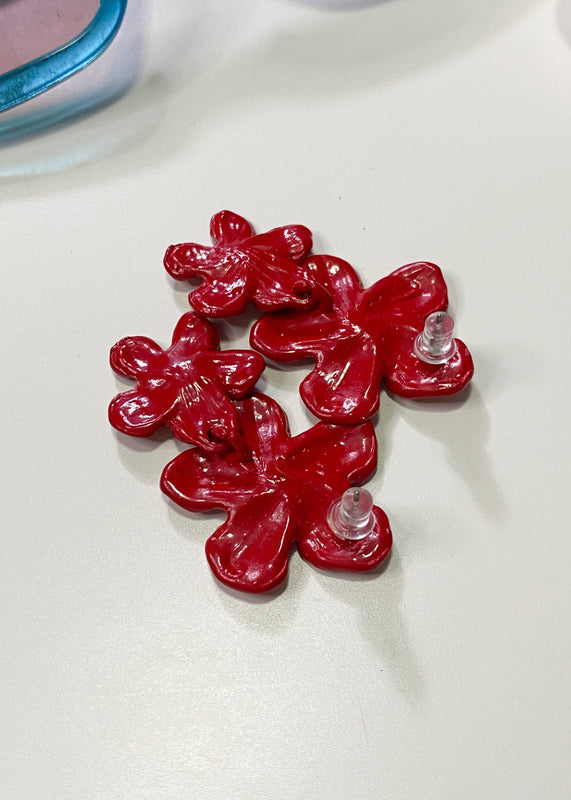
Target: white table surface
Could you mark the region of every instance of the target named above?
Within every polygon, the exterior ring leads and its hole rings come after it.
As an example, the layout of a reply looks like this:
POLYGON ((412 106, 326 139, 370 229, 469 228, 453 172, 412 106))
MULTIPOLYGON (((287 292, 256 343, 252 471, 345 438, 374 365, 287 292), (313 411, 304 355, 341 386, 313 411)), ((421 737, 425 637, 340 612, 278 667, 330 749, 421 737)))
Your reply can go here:
MULTIPOLYGON (((95 69, 132 76, 131 89, 114 103, 73 123, 0 147, 0 201, 2 357, 2 775, 2 800, 525 800, 571 799, 570 538, 569 470, 571 179, 571 5, 568 0, 387 0, 360 7, 345 1, 253 0, 171 3, 131 2, 123 31, 95 69), (368 486, 391 519, 395 545, 387 569, 371 578, 320 573, 294 555, 286 590, 257 600, 226 590, 213 579, 203 553, 204 541, 224 516, 186 514, 164 500, 157 483, 162 468, 179 450, 168 436, 137 442, 115 434, 106 421, 107 403, 123 386, 108 368, 108 348, 123 335, 145 334, 167 345, 175 322, 186 308, 186 286, 174 284, 161 267, 164 250, 172 241, 208 241, 208 218, 223 207, 240 212, 260 230, 299 221, 315 231, 315 252, 330 252, 351 261, 367 285, 407 261, 434 260, 446 274, 458 335, 470 345, 477 366, 472 388, 464 402, 404 404, 384 395, 376 425, 380 446, 379 470, 368 486)), ((286 408, 294 434, 313 424, 296 393, 307 365, 286 370, 267 367, 264 388, 286 408)), ((247 343, 247 327, 223 322, 224 343, 247 343)))

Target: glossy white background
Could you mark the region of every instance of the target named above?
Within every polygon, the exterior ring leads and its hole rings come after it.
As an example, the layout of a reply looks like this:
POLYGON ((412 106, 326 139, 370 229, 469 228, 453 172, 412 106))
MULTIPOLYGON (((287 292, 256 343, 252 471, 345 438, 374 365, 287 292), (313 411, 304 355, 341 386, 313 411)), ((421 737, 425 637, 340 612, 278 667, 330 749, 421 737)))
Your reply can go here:
MULTIPOLYGON (((221 0, 174 4, 132 1, 124 26, 112 49, 80 80, 110 82, 118 69, 129 90, 114 103, 63 127, 0 146, 0 202, 2 358, 2 721, 1 792, 3 800, 347 800, 567 800, 571 796, 569 430, 569 324, 571 228, 571 8, 568 0, 396 0, 362 3, 291 0, 221 0), (203 554, 204 540, 224 516, 187 514, 165 502, 158 488, 159 471, 179 449, 166 435, 145 443, 117 436, 106 423, 107 402, 124 387, 108 369, 108 348, 123 335, 146 334, 165 344, 186 304, 186 287, 173 283, 162 268, 163 252, 172 241, 208 241, 208 218, 223 207, 242 213, 260 230, 298 221, 315 231, 315 250, 345 257, 369 284, 403 263, 429 259, 444 268, 459 336, 470 345, 477 365, 473 387, 462 402, 403 404, 384 395, 376 423, 381 451, 378 471, 368 486, 391 519, 395 542, 392 558, 381 575, 354 578, 320 573, 294 556, 285 591, 257 600, 226 591, 212 579, 203 554)), ((313 424, 296 393, 307 366, 267 369, 263 388, 287 409, 294 434, 313 424)), ((247 342, 246 319, 221 326, 224 342, 247 342)))

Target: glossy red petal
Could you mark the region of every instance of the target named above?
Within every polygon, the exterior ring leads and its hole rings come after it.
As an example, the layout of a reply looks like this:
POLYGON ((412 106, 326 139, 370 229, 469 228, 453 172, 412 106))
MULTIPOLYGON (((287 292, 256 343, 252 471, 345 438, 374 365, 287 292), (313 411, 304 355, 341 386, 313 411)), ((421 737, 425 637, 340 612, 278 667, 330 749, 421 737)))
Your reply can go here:
POLYGON ((359 301, 363 292, 361 280, 351 265, 342 259, 328 255, 315 255, 308 259, 304 266, 311 280, 322 288, 329 297, 333 307, 337 313, 343 316, 353 309, 359 301))
POLYGON ((289 441, 289 435, 287 419, 283 410, 274 399, 260 393, 256 393, 234 403, 240 415, 240 423, 244 438, 252 451, 260 472, 271 474, 275 473, 275 463, 285 450, 289 441))
POLYGON ((269 485, 264 476, 259 474, 254 461, 237 458, 233 451, 223 453, 205 452, 197 447, 185 451, 173 459, 164 469, 161 478, 161 489, 173 501, 187 510, 198 511, 221 509, 229 512, 250 497, 254 497, 268 490, 269 485))
POLYGON ((348 326, 343 327, 343 323, 332 314, 304 313, 284 311, 266 315, 256 322, 252 328, 250 335, 251 346, 268 356, 278 361, 294 361, 310 356, 316 358, 323 350, 332 347, 340 328, 347 333, 351 332, 348 326))
POLYGON ((341 424, 354 424, 366 420, 378 410, 380 387, 384 364, 378 343, 366 332, 355 326, 354 330, 340 328, 336 336, 328 342, 328 348, 320 353, 316 367, 304 380, 300 387, 300 393, 304 402, 317 417, 341 424))
POLYGON ((252 227, 246 219, 231 211, 225 210, 217 213, 211 218, 210 225, 210 234, 212 239, 215 244, 220 244, 227 246, 239 243, 253 236, 254 232, 252 227))
POLYGON ((163 262, 166 270, 172 277, 178 280, 185 280, 194 276, 205 276, 212 270, 218 268, 220 257, 215 248, 192 243, 181 243, 169 246, 165 254, 163 262))
POLYGON ((330 487, 339 496, 351 485, 358 485, 367 480, 375 470, 377 463, 377 443, 373 424, 368 421, 359 425, 347 426, 321 422, 290 440, 288 446, 287 453, 280 462, 280 466, 287 475, 298 482, 330 487))
POLYGON ((372 321, 377 319, 386 324, 394 323, 404 325, 411 325, 419 329, 423 328, 425 318, 434 311, 446 309, 448 302, 447 289, 440 267, 428 262, 417 262, 399 268, 364 291, 359 306, 359 311, 372 321))
POLYGON ((211 277, 206 277, 204 281, 199 287, 189 294, 189 301, 196 311, 206 316, 217 318, 241 314, 245 309, 250 297, 250 288, 252 281, 242 260, 239 264, 233 264, 223 271, 219 270, 211 277))
POLYGON ((354 571, 366 571, 374 569, 386 559, 392 546, 392 536, 387 516, 379 507, 374 507, 376 522, 375 529, 365 538, 354 541, 340 540, 332 531, 326 522, 329 505, 340 498, 328 492, 324 492, 317 497, 311 498, 301 498, 298 504, 299 526, 303 533, 298 540, 298 549, 303 558, 318 568, 354 571))
POLYGON ((227 350, 218 352, 211 352, 198 355, 195 360, 196 367, 199 372, 224 386, 228 396, 236 399, 242 397, 254 388, 265 367, 265 362, 262 356, 249 350, 227 350))
POLYGON ((188 312, 180 318, 174 330, 170 352, 173 357, 183 358, 183 354, 194 355, 198 356, 200 351, 215 350, 219 345, 219 336, 217 330, 207 321, 199 317, 192 312, 188 312))
POLYGON ((248 246, 270 251, 279 256, 301 263, 312 248, 312 235, 309 229, 301 225, 292 225, 276 228, 253 237, 248 242, 248 246))
POLYGON ((157 343, 146 337, 124 337, 112 347, 110 353, 110 364, 113 370, 124 377, 136 378, 141 373, 147 371, 157 357, 161 356, 163 352, 157 343))
POLYGON ((288 560, 295 524, 289 498, 285 492, 278 490, 268 490, 242 503, 230 512, 228 521, 206 541, 206 554, 210 565, 217 578, 226 585, 244 591, 258 593, 270 590, 283 581, 287 573, 288 560))
POLYGON ((117 395, 110 403, 108 413, 109 420, 112 426, 123 433, 138 437, 146 437, 155 433, 173 412, 176 405, 176 393, 164 387, 160 387, 144 392, 134 389, 117 395))
POLYGON ((413 398, 444 396, 456 393, 466 386, 472 377, 474 370, 472 358, 465 344, 461 340, 456 339, 457 349, 455 354, 447 363, 434 365, 424 362, 414 353, 414 341, 418 333, 410 329, 401 329, 393 355, 393 365, 386 375, 386 384, 389 391, 399 396, 413 398))

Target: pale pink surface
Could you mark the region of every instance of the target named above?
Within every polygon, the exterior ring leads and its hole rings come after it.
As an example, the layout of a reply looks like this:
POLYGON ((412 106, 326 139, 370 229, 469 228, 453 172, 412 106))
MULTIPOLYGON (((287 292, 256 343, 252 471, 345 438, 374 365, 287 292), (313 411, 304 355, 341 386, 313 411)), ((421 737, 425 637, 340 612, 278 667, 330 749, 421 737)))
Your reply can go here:
POLYGON ((100 4, 99 0, 36 0, 0 0, 0 73, 6 72, 32 60, 66 43, 77 36, 90 22, 98 11, 100 4))

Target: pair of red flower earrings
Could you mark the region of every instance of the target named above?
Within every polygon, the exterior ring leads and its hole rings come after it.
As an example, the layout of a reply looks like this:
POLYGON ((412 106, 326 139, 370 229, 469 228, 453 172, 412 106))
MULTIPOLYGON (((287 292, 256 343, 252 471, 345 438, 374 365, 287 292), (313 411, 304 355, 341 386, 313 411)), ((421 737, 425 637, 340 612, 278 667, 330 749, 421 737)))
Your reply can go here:
POLYGON ((167 271, 179 281, 199 276, 204 282, 188 296, 194 311, 184 314, 174 330, 172 345, 165 350, 148 337, 127 337, 111 348, 111 365, 118 374, 137 380, 137 387, 116 396, 109 406, 109 420, 118 431, 135 436, 149 436, 167 424, 176 438, 194 446, 174 458, 162 472, 161 487, 168 497, 189 511, 225 510, 228 518, 206 541, 206 555, 216 577, 228 586, 250 592, 265 592, 286 578, 290 550, 295 541, 302 557, 319 568, 365 571, 377 567, 390 553, 392 537, 387 517, 361 486, 377 467, 377 443, 371 417, 378 408, 381 383, 393 394, 413 398, 447 395, 461 390, 473 376, 473 362, 467 347, 453 336, 453 321, 446 312, 447 290, 440 268, 425 261, 406 265, 365 289, 349 263, 329 255, 310 255, 312 234, 305 226, 292 225, 256 235, 247 220, 227 210, 213 216, 210 227, 213 247, 182 243, 168 248, 164 261, 167 271), (290 437, 286 416, 275 400, 253 390, 265 366, 263 355, 285 363, 312 357, 317 364, 300 385, 301 398, 320 422, 298 436, 290 437), (207 319, 241 315, 250 299, 263 314, 253 326, 249 337, 253 350, 219 350, 218 332, 207 319))

